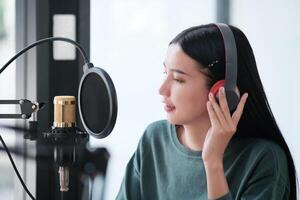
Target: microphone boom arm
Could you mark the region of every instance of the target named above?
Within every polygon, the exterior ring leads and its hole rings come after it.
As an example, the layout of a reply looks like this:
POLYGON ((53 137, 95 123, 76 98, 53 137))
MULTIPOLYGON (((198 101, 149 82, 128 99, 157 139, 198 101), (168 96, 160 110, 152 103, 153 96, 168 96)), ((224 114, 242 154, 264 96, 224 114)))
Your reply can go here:
POLYGON ((31 117, 32 113, 36 112, 43 107, 44 103, 39 104, 39 103, 28 101, 30 100, 24 99, 20 99, 22 100, 0 100, 0 105, 3 104, 9 105, 10 104, 15 105, 19 105, 20 107, 21 113, 19 114, 0 114, 0 118, 11 119, 28 119, 31 117))

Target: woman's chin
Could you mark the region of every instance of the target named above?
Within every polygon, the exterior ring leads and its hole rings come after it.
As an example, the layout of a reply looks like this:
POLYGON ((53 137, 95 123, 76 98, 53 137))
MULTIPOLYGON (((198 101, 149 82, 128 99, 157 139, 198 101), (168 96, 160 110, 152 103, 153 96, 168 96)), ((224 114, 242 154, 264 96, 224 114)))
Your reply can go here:
POLYGON ((175 125, 180 124, 181 124, 181 121, 183 121, 177 118, 179 117, 172 116, 171 117, 168 113, 166 118, 168 122, 172 124, 177 124, 175 125))

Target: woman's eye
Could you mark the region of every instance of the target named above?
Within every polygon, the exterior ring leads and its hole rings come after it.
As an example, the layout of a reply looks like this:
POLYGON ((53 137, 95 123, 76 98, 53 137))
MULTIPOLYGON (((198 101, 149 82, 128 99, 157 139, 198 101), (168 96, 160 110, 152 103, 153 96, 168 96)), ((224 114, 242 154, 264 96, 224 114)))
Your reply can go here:
POLYGON ((184 81, 179 79, 172 79, 175 81, 179 83, 184 83, 184 81))

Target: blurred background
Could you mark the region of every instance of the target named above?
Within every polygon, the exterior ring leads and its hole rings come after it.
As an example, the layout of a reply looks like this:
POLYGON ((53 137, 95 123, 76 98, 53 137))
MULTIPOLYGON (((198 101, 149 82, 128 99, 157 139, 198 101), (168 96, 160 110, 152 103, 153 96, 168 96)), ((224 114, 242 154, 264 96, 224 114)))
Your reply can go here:
MULTIPOLYGON (((291 150, 299 176, 300 172, 300 139, 297 122, 300 118, 300 108, 298 104, 300 96, 298 73, 300 75, 300 27, 300 1, 296 0, 281 1, 277 0, 248 1, 230 0, 191 0, 187 1, 179 0, 154 0, 150 1, 142 0, 95 0, 85 1, 77 0, 77 10, 74 15, 78 16, 77 40, 87 46, 91 61, 96 66, 103 68, 109 73, 114 83, 118 97, 118 116, 114 130, 107 138, 99 140, 91 137, 90 142, 93 147, 106 147, 111 156, 109 162, 106 180, 105 199, 114 199, 119 189, 125 170, 126 165, 136 148, 139 140, 146 126, 153 121, 164 119, 165 115, 158 90, 163 77, 163 60, 170 40, 181 31, 191 26, 214 22, 225 22, 238 27, 246 34, 254 51, 258 68, 270 105, 281 130, 291 150), (82 29, 87 22, 89 30, 82 29)), ((51 35, 51 28, 47 28, 47 24, 51 25, 52 21, 48 15, 40 18, 39 14, 46 12, 73 13, 72 9, 60 9, 58 4, 64 5, 68 8, 72 1, 47 1, 39 2, 35 0, 0 0, 0 66, 4 65, 16 52, 26 45, 42 37, 51 35)), ((20 61, 20 65, 24 64, 26 68, 20 66, 16 67, 14 63, 0 75, 0 99, 14 99, 22 97, 42 98, 43 89, 36 87, 39 83, 40 79, 36 77, 40 72, 36 69, 44 55, 39 58, 39 53, 34 51, 20 61)), ((6 154, 0 152, 0 197, 7 200, 28 199, 16 177, 6 154)), ((39 187, 48 188, 47 181, 40 181, 38 163, 19 157, 15 157, 19 169, 31 192, 39 194, 39 187)), ((0 129, 0 133, 9 146, 20 145, 28 145, 20 138, 16 137, 14 132, 0 129)), ((0 106, 0 113, 14 112, 16 108, 9 108, 0 106)), ((1 120, 0 124, 14 123, 10 120, 1 120)), ((54 64, 48 60, 47 65, 54 64)))

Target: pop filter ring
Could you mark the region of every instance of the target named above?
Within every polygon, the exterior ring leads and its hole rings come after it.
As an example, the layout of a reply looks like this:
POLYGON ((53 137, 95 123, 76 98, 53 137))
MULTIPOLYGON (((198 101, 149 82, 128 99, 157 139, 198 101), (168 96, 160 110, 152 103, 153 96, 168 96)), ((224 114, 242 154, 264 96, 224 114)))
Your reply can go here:
POLYGON ((79 85, 78 96, 78 106, 80 118, 85 130, 90 134, 98 139, 103 138, 109 135, 113 129, 115 125, 117 114, 118 107, 117 106, 117 97, 114 85, 110 77, 106 71, 98 67, 93 67, 91 63, 84 69, 84 73, 82 77, 79 85), (100 77, 104 84, 108 95, 109 105, 109 110, 108 119, 104 129, 98 132, 95 132, 91 130, 93 128, 88 127, 88 126, 83 114, 83 110, 81 107, 82 101, 81 97, 82 89, 84 83, 88 76, 93 74, 98 76, 99 77, 100 77))

